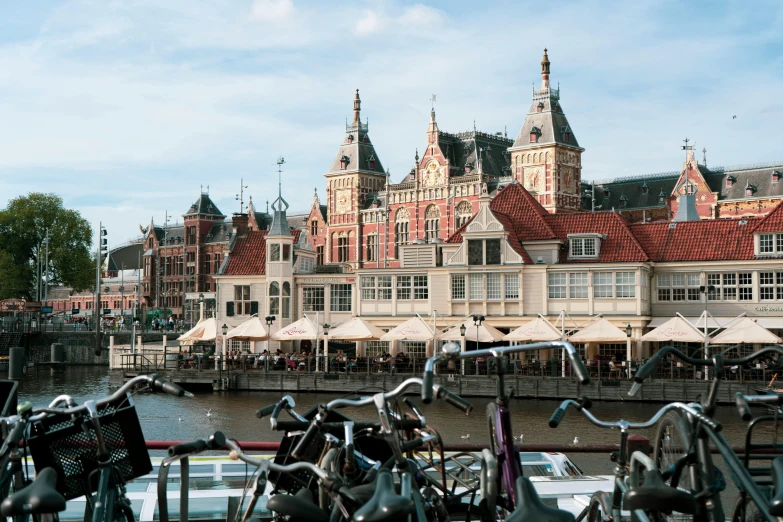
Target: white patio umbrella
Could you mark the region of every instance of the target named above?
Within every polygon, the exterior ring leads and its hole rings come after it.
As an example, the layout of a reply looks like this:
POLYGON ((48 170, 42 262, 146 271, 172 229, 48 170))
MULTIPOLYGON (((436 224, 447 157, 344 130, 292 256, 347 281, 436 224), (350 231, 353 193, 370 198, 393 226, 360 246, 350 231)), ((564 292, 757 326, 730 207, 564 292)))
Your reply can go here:
POLYGON ((624 342, 628 339, 626 332, 611 324, 608 320, 601 318, 588 326, 569 336, 569 341, 579 343, 585 343, 604 342, 609 343, 624 342))
POLYGON ((766 329, 750 318, 744 317, 728 327, 722 332, 710 338, 710 343, 715 344, 740 344, 744 343, 749 344, 776 344, 782 342, 781 338, 766 329))
POLYGON ((226 337, 229 339, 234 339, 240 341, 245 341, 254 342, 267 340, 269 336, 260 318, 254 316, 228 332, 226 337))
POLYGON ((271 339, 279 341, 306 340, 313 340, 323 335, 323 329, 322 325, 315 325, 306 317, 305 317, 278 330, 271 335, 271 339))
POLYGON ((656 328, 641 337, 641 341, 662 342, 675 341, 701 343, 704 341, 704 333, 698 329, 687 320, 679 316, 675 316, 656 328))
POLYGON ((466 341, 481 342, 496 342, 504 339, 505 334, 490 325, 483 322, 477 327, 473 321, 470 319, 465 321, 462 325, 456 326, 438 336, 438 340, 451 341, 460 341, 463 337, 460 331, 461 326, 465 326, 465 335, 464 337, 466 341))
POLYGON ((420 316, 416 315, 383 335, 380 340, 385 341, 398 340, 421 341, 426 341, 433 340, 435 335, 433 331, 420 316))
POLYGON ((180 336, 177 340, 183 343, 192 343, 200 341, 214 341, 217 337, 218 327, 216 318, 202 318, 193 328, 180 336))
POLYGON ((562 333, 555 328, 547 321, 540 317, 538 317, 526 323, 525 323, 502 338, 505 340, 512 341, 553 341, 562 339, 562 333))
POLYGON ((360 341, 379 340, 386 334, 381 329, 359 317, 354 317, 329 331, 329 339, 338 339, 348 341, 360 341))

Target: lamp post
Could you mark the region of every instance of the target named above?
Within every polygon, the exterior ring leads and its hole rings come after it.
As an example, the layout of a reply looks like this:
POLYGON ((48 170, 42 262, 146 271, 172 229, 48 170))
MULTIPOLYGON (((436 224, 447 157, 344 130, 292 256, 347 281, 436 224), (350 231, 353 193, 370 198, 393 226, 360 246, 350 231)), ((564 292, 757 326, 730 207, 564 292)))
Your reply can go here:
MULTIPOLYGON (((476 350, 480 349, 479 348, 479 330, 481 323, 485 320, 485 316, 481 315, 474 315, 472 316, 476 329, 476 350)), ((479 375, 478 361, 476 361, 476 375, 479 375)))
POLYGON ((204 318, 204 297, 203 293, 200 293, 198 299, 200 312, 199 313, 199 321, 203 320, 204 318))
POLYGON ((276 318, 275 316, 271 315, 265 317, 265 321, 268 328, 267 329, 268 336, 267 337, 267 353, 265 357, 265 372, 268 372, 269 362, 269 358, 271 355, 270 345, 271 331, 271 327, 276 318))
POLYGON ((631 343, 632 327, 628 323, 625 329, 627 340, 627 345, 626 360, 628 375, 630 379, 632 353, 631 352, 631 343))
POLYGON ((329 365, 328 346, 328 342, 329 324, 324 322, 323 326, 324 338, 324 347, 325 373, 329 373, 329 369, 330 363, 329 365))
MULTIPOLYGON (((461 337, 461 351, 464 352, 466 351, 466 338, 465 340, 466 332, 466 327, 464 323, 460 325, 459 330, 461 337)), ((461 375, 465 375, 465 360, 461 358, 461 366, 460 371, 461 375)))
MULTIPOLYGON (((710 293, 715 292, 717 288, 713 285, 699 286, 700 293, 705 294, 704 307, 704 332, 703 345, 702 349, 704 353, 705 358, 709 357, 708 348, 708 313, 707 306, 710 293)), ((709 380, 708 373, 708 367, 704 367, 704 376, 705 380, 709 380)))
MULTIPOLYGON (((227 338, 228 326, 224 323, 222 326, 222 335, 223 333, 222 342, 222 349, 223 365, 223 369, 227 368, 226 360, 227 352, 227 338)), ((202 297, 204 296, 199 296, 202 297)))

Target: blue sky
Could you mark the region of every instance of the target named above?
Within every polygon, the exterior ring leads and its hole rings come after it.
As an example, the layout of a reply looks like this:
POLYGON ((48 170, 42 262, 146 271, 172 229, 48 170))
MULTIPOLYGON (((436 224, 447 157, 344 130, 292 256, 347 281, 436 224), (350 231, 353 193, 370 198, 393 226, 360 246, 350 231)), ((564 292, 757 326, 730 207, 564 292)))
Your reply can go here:
POLYGON ((108 226, 112 245, 138 235, 138 223, 162 222, 165 210, 179 217, 198 196, 202 183, 224 213, 236 212, 240 177, 258 205, 276 193, 275 159, 285 156, 284 195, 295 211, 309 208, 315 186, 323 198, 323 175, 337 151, 356 87, 360 89, 371 136, 382 161, 396 181, 411 168, 416 147, 424 147, 431 94, 436 93, 439 128, 452 133, 476 128, 515 136, 530 105, 531 83, 539 83, 542 48, 549 48, 553 82, 561 85, 561 103, 584 152, 584 180, 676 170, 682 162, 681 139, 691 137, 699 151, 706 146, 709 166, 783 160, 779 129, 783 114, 783 35, 783 4, 777 1, 731 2, 461 2, 250 0, 82 0, 67 2, 2 0, 0 22, 0 202, 31 191, 56 192, 94 224, 101 220, 108 226))

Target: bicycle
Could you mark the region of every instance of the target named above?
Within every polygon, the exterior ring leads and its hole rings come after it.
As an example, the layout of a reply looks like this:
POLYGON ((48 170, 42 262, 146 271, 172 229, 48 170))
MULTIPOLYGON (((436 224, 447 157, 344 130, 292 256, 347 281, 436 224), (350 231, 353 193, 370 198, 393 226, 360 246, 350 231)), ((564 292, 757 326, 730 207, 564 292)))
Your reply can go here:
MULTIPOLYGON (((725 489, 725 480, 722 474, 714 465, 710 451, 710 441, 714 444, 730 471, 732 479, 740 490, 745 491, 767 521, 773 522, 783 515, 783 474, 780 486, 772 502, 764 492, 758 488, 749 472, 722 435, 698 418, 684 412, 672 412, 663 418, 656 433, 653 448, 653 458, 659 469, 663 470, 663 478, 673 486, 689 491, 695 495, 700 503, 700 512, 705 515, 701 519, 713 522, 722 522, 726 519, 719 493, 725 489)), ((663 347, 637 370, 629 395, 634 395, 641 387, 645 379, 651 375, 664 356, 669 353, 691 365, 713 367, 712 378, 707 394, 698 402, 702 412, 710 418, 714 416, 720 384, 726 367, 744 365, 768 353, 783 355, 783 349, 772 347, 764 348, 746 357, 737 359, 724 359, 719 353, 708 359, 693 358, 672 347, 663 347)))
POLYGON ((652 427, 668 412, 678 410, 688 414, 709 426, 716 431, 720 431, 721 425, 694 408, 682 403, 670 403, 663 407, 650 419, 644 422, 632 422, 624 420, 613 422, 601 421, 588 411, 591 405, 589 399, 583 398, 578 400, 567 400, 562 402, 552 415, 549 422, 550 428, 557 428, 562 420, 569 406, 573 407, 584 415, 590 422, 599 427, 606 428, 619 429, 621 434, 620 447, 616 460, 615 475, 615 486, 612 493, 602 492, 594 493, 587 508, 587 518, 590 522, 622 520, 623 510, 632 512, 634 519, 640 522, 661 520, 660 513, 671 513, 672 510, 691 515, 698 515, 698 504, 693 494, 665 484, 660 472, 652 459, 641 451, 636 451, 628 458, 628 438, 630 429, 643 429, 652 427), (626 484, 627 470, 630 466, 630 484, 626 484))
POLYGON ((28 422, 31 426, 28 444, 37 472, 42 473, 44 468, 50 467, 57 471, 56 489, 68 500, 84 495, 87 499, 85 519, 94 522, 135 521, 125 487, 127 481, 149 473, 152 467, 135 410, 128 392, 139 384, 144 384, 146 389, 162 391, 175 396, 194 396, 177 385, 167 381, 156 374, 135 376, 109 396, 98 400, 89 400, 77 406, 69 396, 59 396, 52 404, 65 402, 69 407, 61 408, 51 406, 32 410, 28 422))
POLYGON ((517 483, 522 474, 518 451, 514 443, 509 405, 513 395, 506 391, 504 382, 505 368, 503 358, 506 354, 543 349, 561 349, 566 351, 578 381, 584 385, 590 382, 589 374, 571 343, 563 341, 554 341, 515 346, 500 347, 462 352, 458 343, 445 343, 440 354, 436 354, 425 363, 424 381, 430 385, 422 388, 422 401, 427 404, 431 399, 431 395, 426 395, 425 391, 430 390, 434 379, 433 369, 440 359, 457 360, 479 357, 494 357, 498 363, 494 365, 497 378, 497 395, 495 401, 487 405, 487 413, 490 441, 490 449, 497 471, 494 475, 496 483, 491 485, 491 490, 484 491, 488 512, 494 513, 499 500, 502 508, 509 513, 513 512, 519 503, 517 499, 517 483))

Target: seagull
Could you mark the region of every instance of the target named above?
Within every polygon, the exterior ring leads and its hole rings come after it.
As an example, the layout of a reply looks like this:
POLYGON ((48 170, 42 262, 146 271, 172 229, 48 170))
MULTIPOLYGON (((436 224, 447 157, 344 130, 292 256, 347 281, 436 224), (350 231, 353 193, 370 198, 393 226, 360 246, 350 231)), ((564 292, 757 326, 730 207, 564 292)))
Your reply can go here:
POLYGON ((212 415, 211 410, 213 409, 208 409, 210 410, 206 410, 206 415, 207 417, 211 417, 212 415))
POLYGON ((463 435, 462 434, 461 439, 466 440, 470 438, 470 434, 465 434, 467 435, 463 435))
POLYGON ((514 440, 519 442, 523 442, 523 439, 524 435, 522 434, 521 433, 518 437, 514 437, 514 440))
POLYGON ((735 115, 733 115, 733 119, 737 119, 737 116, 735 115))
POLYGON ((178 419, 179 422, 182 422, 182 418, 180 416, 178 419))
POLYGON ((574 439, 573 444, 575 445, 579 443, 579 439, 577 435, 574 439))

